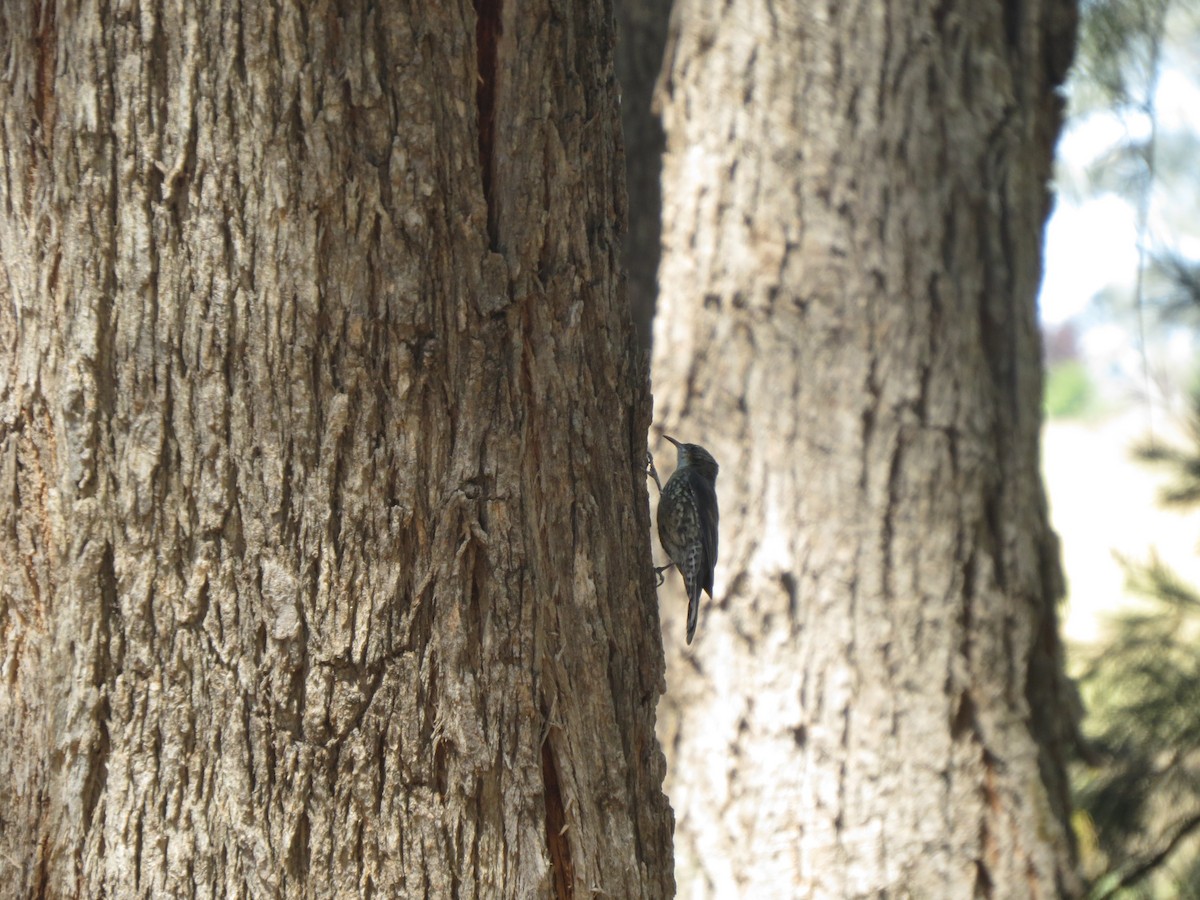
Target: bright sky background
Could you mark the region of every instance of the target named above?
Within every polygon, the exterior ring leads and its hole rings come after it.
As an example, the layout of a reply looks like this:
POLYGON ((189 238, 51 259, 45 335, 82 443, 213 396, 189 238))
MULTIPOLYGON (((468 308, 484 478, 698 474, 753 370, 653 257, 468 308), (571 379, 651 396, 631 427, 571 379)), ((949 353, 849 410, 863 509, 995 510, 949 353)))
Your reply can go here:
POLYGON ((1039 302, 1042 321, 1047 325, 1058 325, 1084 312, 1094 296, 1106 286, 1130 282, 1137 263, 1135 211, 1123 200, 1110 194, 1079 204, 1060 195, 1047 226, 1044 251, 1045 271, 1039 302))
MULTIPOLYGON (((1087 168, 1116 144, 1134 134, 1130 126, 1111 114, 1093 114, 1064 133, 1059 145, 1060 177, 1063 187, 1047 226, 1044 250, 1044 280, 1039 300, 1042 322, 1055 326, 1083 312, 1097 292, 1109 285, 1127 286, 1131 292, 1137 263, 1135 211, 1129 204, 1111 193, 1081 201, 1072 187, 1085 181, 1087 168)), ((1200 86, 1181 68, 1168 68, 1161 74, 1156 99, 1161 132, 1189 130, 1200 134, 1200 86)), ((1179 237, 1177 228, 1165 226, 1154 231, 1170 231, 1176 238, 1171 244, 1191 257, 1200 257, 1200 225, 1192 235, 1179 237)), ((1170 207, 1174 198, 1168 191, 1166 196, 1156 197, 1155 207, 1170 207)))

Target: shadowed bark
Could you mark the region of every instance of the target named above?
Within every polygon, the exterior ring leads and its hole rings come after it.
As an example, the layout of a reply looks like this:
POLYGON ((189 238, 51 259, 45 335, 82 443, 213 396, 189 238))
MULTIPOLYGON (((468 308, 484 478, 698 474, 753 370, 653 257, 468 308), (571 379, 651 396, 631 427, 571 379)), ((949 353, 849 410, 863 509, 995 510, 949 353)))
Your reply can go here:
POLYGON ((629 207, 629 226, 624 249, 629 299, 641 349, 648 352, 651 343, 660 256, 662 196, 661 181, 664 134, 658 113, 653 108, 654 89, 662 64, 671 10, 671 0, 616 0, 615 7, 618 42, 615 63, 621 90, 622 131, 624 136, 629 207))

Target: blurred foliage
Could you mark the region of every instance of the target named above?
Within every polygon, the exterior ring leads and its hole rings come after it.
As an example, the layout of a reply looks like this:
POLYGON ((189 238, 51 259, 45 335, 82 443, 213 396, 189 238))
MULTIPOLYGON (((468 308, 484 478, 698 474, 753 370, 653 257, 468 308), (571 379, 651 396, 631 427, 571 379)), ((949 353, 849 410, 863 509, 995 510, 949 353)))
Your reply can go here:
POLYGON ((1193 881, 1200 830, 1200 678, 1200 659, 1196 652, 1200 626, 1200 594, 1182 582, 1157 559, 1144 566, 1129 566, 1132 587, 1144 594, 1146 606, 1121 615, 1115 623, 1116 636, 1094 659, 1080 683, 1089 715, 1084 725, 1094 752, 1104 762, 1080 771, 1075 784, 1081 827, 1077 829, 1085 868, 1094 879, 1091 896, 1172 896, 1200 898, 1200 882, 1193 881))
POLYGON ((1158 301, 1161 315, 1170 320, 1188 323, 1194 327, 1200 325, 1200 264, 1175 253, 1163 253, 1154 258, 1154 275, 1166 285, 1158 301))
MULTIPOLYGON (((1122 560, 1136 604, 1113 620, 1109 638, 1093 649, 1079 683, 1088 712, 1083 726, 1089 741, 1072 781, 1077 809, 1073 822, 1091 898, 1200 898, 1200 588, 1181 579, 1167 564, 1153 556, 1147 563, 1122 560)), ((1200 0, 1082 0, 1078 54, 1069 90, 1072 125, 1094 117, 1118 124, 1115 137, 1074 182, 1076 192, 1122 196, 1136 209, 1139 258, 1134 300, 1145 378, 1149 380, 1143 310, 1172 327, 1200 328, 1200 264, 1170 248, 1171 238, 1194 230, 1200 182, 1195 166, 1200 140, 1186 127, 1163 125, 1156 104, 1165 66, 1195 65, 1200 32, 1200 0)), ((1200 391, 1195 391, 1182 444, 1149 443, 1135 450, 1140 459, 1169 472, 1160 503, 1179 510, 1200 509, 1200 391)), ((1052 370, 1047 380, 1046 409, 1079 402, 1071 375, 1052 370)), ((1108 298, 1114 309, 1125 304, 1124 293, 1108 298)))
POLYGON ((1172 474, 1172 480, 1162 491, 1160 499, 1163 506, 1188 508, 1200 505, 1200 394, 1193 394, 1192 408, 1187 427, 1187 439, 1192 443, 1187 446, 1171 446, 1156 442, 1143 444, 1135 449, 1136 455, 1145 462, 1165 466, 1172 474))
POLYGON ((1121 113, 1133 110, 1142 111, 1150 104, 1158 78, 1165 21, 1172 0, 1082 0, 1080 7, 1081 16, 1076 61, 1072 81, 1072 115, 1078 117, 1099 109, 1121 113))
POLYGON ((1078 418, 1094 410, 1096 394, 1092 379, 1084 363, 1076 359, 1067 359, 1050 366, 1046 378, 1043 403, 1045 413, 1048 418, 1078 418))
MULTIPOLYGON (((1079 682, 1088 712, 1084 728, 1099 765, 1079 768, 1074 784, 1077 808, 1076 828, 1083 865, 1093 880, 1090 897, 1161 897, 1200 898, 1200 590, 1184 581, 1156 556, 1143 565, 1122 560, 1128 574, 1130 592, 1141 599, 1140 604, 1114 619, 1111 638, 1096 650, 1079 682)), ((1182 509, 1200 508, 1200 394, 1194 396, 1186 445, 1146 444, 1136 451, 1141 460, 1165 468, 1171 477, 1160 499, 1165 506, 1182 509)))

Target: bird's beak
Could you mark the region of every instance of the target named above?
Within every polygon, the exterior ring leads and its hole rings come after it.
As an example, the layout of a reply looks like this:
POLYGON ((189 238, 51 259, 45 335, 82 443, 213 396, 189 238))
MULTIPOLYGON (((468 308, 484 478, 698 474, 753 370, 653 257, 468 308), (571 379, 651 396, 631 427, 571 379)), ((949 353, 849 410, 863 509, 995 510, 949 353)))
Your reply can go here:
POLYGON ((669 435, 663 434, 662 437, 663 437, 674 445, 678 448, 680 447, 681 443, 669 435))

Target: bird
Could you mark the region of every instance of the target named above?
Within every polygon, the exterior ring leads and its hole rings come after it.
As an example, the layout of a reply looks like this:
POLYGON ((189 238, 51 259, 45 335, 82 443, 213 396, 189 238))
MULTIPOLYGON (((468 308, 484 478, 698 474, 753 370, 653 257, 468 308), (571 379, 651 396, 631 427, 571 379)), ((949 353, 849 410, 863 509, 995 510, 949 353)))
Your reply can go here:
POLYGON ((675 565, 683 577, 689 601, 687 623, 687 643, 691 644, 696 630, 701 591, 707 592, 711 599, 718 546, 718 506, 715 483, 719 468, 718 463, 706 449, 698 444, 682 443, 667 435, 662 435, 677 448, 677 467, 661 491, 657 514, 657 524, 660 541, 672 562, 655 570, 660 584, 665 571, 675 565))

